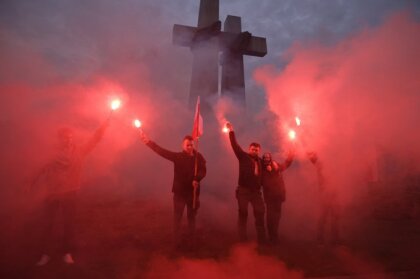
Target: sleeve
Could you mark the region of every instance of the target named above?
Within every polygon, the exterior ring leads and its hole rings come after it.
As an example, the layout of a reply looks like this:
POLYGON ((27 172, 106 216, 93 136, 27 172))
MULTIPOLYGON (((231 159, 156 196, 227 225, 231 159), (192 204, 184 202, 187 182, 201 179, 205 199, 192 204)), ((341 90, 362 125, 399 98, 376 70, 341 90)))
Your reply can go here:
POLYGON ((323 174, 323 167, 321 162, 320 162, 318 157, 317 154, 313 153, 312 155, 311 153, 309 159, 311 162, 315 167, 317 172, 319 185, 321 186, 325 185, 325 177, 323 174))
POLYGON ((83 145, 82 148, 82 154, 85 155, 86 155, 92 151, 100 141, 103 137, 104 134, 107 127, 107 123, 105 123, 98 128, 88 141, 88 142, 83 145))
POLYGON ((49 183, 50 177, 53 173, 54 163, 53 161, 50 161, 41 168, 32 178, 26 190, 29 193, 39 193, 40 189, 40 188, 45 187, 46 184, 49 183))
POLYGON ((236 139, 235 133, 232 131, 229 132, 229 137, 231 144, 233 150, 237 158, 238 158, 242 157, 245 152, 242 149, 239 145, 236 139))
POLYGON ((178 153, 170 151, 161 147, 154 142, 152 141, 146 144, 146 145, 159 155, 164 158, 173 162, 176 158, 177 154, 178 153))
POLYGON ((280 173, 278 172, 282 171, 283 166, 277 162, 273 160, 271 165, 272 167, 272 172, 276 173, 280 173))
POLYGON ((318 162, 318 156, 314 153, 312 152, 308 154, 309 160, 310 160, 312 164, 316 165, 318 162))
POLYGON ((34 175, 34 176, 31 180, 30 186, 30 190, 33 190, 42 178, 43 177, 47 176, 47 175, 51 168, 51 164, 49 163, 45 165, 34 175))
POLYGON ((285 169, 289 168, 292 163, 294 158, 293 155, 289 155, 286 159, 282 164, 279 164, 279 169, 282 171, 287 170, 285 169))
POLYGON ((193 179, 199 182, 206 176, 206 171, 207 173, 206 166, 206 161, 203 156, 199 153, 198 154, 198 160, 197 175, 193 179))

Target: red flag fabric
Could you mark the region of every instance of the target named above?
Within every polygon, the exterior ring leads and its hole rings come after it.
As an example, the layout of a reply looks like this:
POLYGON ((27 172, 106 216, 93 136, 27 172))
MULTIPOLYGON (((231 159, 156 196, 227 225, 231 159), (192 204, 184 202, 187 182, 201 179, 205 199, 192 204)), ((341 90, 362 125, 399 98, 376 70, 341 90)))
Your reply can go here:
POLYGON ((203 134, 203 121, 202 117, 200 113, 200 96, 198 96, 197 101, 196 108, 195 112, 194 119, 192 134, 193 139, 195 140, 202 136, 203 134))

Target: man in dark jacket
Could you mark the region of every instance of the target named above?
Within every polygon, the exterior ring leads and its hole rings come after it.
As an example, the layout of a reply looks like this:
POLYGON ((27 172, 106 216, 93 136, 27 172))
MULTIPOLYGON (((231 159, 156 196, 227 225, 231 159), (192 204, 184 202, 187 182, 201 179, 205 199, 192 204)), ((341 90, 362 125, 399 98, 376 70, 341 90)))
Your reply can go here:
POLYGON ((260 145, 257 143, 251 143, 247 152, 243 151, 237 142, 233 128, 232 123, 227 123, 226 126, 229 131, 229 136, 232 148, 239 162, 239 175, 238 186, 236 190, 236 196, 238 203, 238 222, 239 236, 241 241, 247 241, 247 234, 246 230, 248 211, 248 204, 252 204, 255 219, 255 223, 257 234, 259 244, 264 244, 266 240, 264 221, 265 208, 261 190, 262 164, 260 157, 259 159, 260 145))
POLYGON ((262 183, 265 203, 267 212, 266 217, 267 226, 270 243, 277 244, 278 240, 278 228, 281 215, 281 207, 286 198, 286 194, 285 185, 283 179, 282 172, 288 168, 292 164, 293 158, 293 153, 290 151, 284 163, 280 164, 273 160, 271 153, 265 153, 263 156, 263 160, 262 183))
POLYGON ((331 240, 332 244, 337 245, 341 243, 339 231, 340 206, 338 201, 338 197, 337 190, 328 181, 324 175, 324 172, 322 162, 320 162, 318 155, 314 152, 308 152, 307 154, 311 163, 315 166, 317 173, 318 179, 318 183, 320 199, 320 212, 318 221, 317 236, 317 240, 320 245, 325 245, 325 228, 329 219, 330 219, 331 231, 331 240))
POLYGON ((68 128, 63 128, 58 131, 58 139, 59 149, 55 157, 47 164, 43 167, 34 180, 32 184, 32 189, 38 192, 43 190, 42 206, 43 216, 41 224, 42 234, 42 241, 43 254, 36 265, 41 267, 50 261, 50 255, 54 252, 55 248, 59 248, 64 255, 63 259, 66 264, 73 264, 74 260, 71 253, 75 247, 74 242, 74 220, 78 193, 80 189, 80 180, 82 172, 83 162, 88 154, 92 151, 102 138, 105 131, 109 124, 109 118, 94 134, 88 142, 82 145, 75 144, 73 140, 73 131, 68 128), (53 228, 56 222, 63 226, 63 233, 59 243, 55 243, 55 238, 53 228), (61 218, 56 218, 58 214, 61 218))
POLYGON ((187 212, 188 224, 190 236, 194 236, 195 226, 195 219, 199 205, 200 181, 206 176, 206 162, 203 156, 194 149, 194 142, 192 136, 185 136, 182 143, 182 152, 172 152, 161 147, 147 137, 143 131, 141 134, 141 140, 155 152, 164 158, 174 163, 174 175, 172 191, 174 194, 173 198, 174 214, 174 232, 176 241, 178 242, 180 237, 180 226, 184 208, 187 207, 187 212))

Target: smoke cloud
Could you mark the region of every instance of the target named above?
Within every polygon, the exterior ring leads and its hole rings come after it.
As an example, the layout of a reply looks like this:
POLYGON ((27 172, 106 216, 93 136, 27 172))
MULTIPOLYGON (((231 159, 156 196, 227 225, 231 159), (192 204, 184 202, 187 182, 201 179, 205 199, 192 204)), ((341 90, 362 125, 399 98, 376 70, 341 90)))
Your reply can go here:
MULTIPOLYGON (((292 128, 297 134, 295 145, 298 157, 299 171, 293 168, 285 175, 291 199, 287 204, 299 219, 303 209, 309 217, 316 207, 310 197, 318 192, 312 188, 316 183, 315 171, 307 159, 306 152, 316 151, 323 165, 323 171, 329 186, 335 189, 340 195, 340 204, 348 208, 362 204, 371 189, 367 187, 369 182, 384 183, 390 187, 391 191, 401 199, 405 190, 404 177, 418 173, 420 133, 415 124, 419 118, 420 84, 417 77, 420 73, 418 52, 420 48, 419 25, 406 11, 391 16, 379 27, 366 27, 334 45, 326 45, 318 41, 302 43, 296 42, 282 58, 288 61, 287 66, 281 71, 270 65, 259 68, 255 73, 255 79, 266 88, 269 109, 277 115, 279 122, 274 131, 285 145, 291 146, 287 134, 292 128), (295 116, 301 118, 301 127, 295 124, 295 116)), ((360 213, 364 215, 373 209, 366 208, 360 213)))
MULTIPOLYGON (((255 87, 248 91, 250 103, 247 110, 238 109, 232 101, 224 99, 213 100, 213 115, 205 116, 205 133, 199 148, 207 160, 208 174, 202 184, 201 204, 196 225, 208 250, 202 260, 167 256, 172 222, 171 186, 173 174, 172 164, 159 157, 141 143, 132 122, 136 117, 142 121, 144 131, 161 146, 174 151, 180 150, 182 137, 191 132, 193 113, 187 106, 192 57, 189 49, 171 45, 171 25, 175 23, 195 25, 195 18, 183 18, 181 14, 192 14, 193 6, 163 0, 159 1, 122 2, 106 1, 83 3, 83 9, 69 1, 47 1, 42 5, 29 1, 5 2, 0 24, 0 89, 2 100, 0 104, 0 126, 2 133, 0 140, 0 174, 1 264, 16 269, 34 264, 39 250, 27 234, 36 232, 37 189, 30 188, 33 178, 42 166, 55 154, 57 147, 57 129, 68 126, 74 131, 76 144, 85 143, 107 118, 111 117, 110 125, 101 141, 84 162, 79 219, 78 243, 81 248, 77 256, 87 269, 103 268, 128 277, 147 274, 147 278, 188 278, 192 275, 204 278, 302 278, 302 272, 289 269, 279 257, 262 255, 250 246, 235 246, 237 209, 234 195, 238 174, 237 161, 222 128, 227 120, 233 123, 240 143, 245 150, 251 141, 261 142, 264 151, 272 152, 276 160, 281 161, 286 151, 294 146, 287 137, 288 130, 294 128, 297 133, 295 162, 284 174, 288 193, 281 223, 281 235, 287 239, 314 239, 317 211, 317 179, 315 170, 306 157, 305 151, 316 151, 325 167, 325 174, 340 194, 342 206, 353 206, 365 192, 366 174, 381 163, 382 154, 391 154, 399 166, 386 175, 377 167, 378 177, 385 175, 398 179, 410 172, 418 171, 420 133, 415 125, 419 118, 420 62, 417 53, 420 48, 419 24, 406 13, 395 14, 379 26, 365 28, 333 44, 303 41, 294 43, 280 61, 287 66, 283 69, 266 65, 255 71, 255 79, 266 91, 261 95, 255 87), (122 99, 122 108, 110 115, 110 101, 115 97, 122 99), (98 268, 93 260, 110 254, 115 255, 101 261, 102 266, 98 268), (300 117, 302 125, 297 128, 294 122, 295 115, 300 117)), ((249 226, 250 238, 255 238, 252 214, 250 210, 249 226)), ((342 257, 357 263, 349 254, 340 253, 342 257)))

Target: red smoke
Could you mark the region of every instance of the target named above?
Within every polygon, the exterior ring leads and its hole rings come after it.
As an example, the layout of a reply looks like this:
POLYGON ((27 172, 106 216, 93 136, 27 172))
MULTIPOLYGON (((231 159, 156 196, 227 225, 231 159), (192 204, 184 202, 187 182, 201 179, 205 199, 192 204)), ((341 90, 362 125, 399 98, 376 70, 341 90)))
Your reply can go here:
POLYGON ((366 171, 374 150, 379 147, 393 154, 396 161, 405 166, 419 159, 420 132, 417 128, 417 122, 420 117, 420 57, 417 53, 420 49, 420 23, 416 22, 406 13, 398 13, 389 18, 383 25, 374 28, 368 27, 335 45, 323 45, 320 41, 309 44, 296 44, 290 48, 285 58, 290 60, 286 68, 279 73, 273 66, 266 66, 256 70, 255 77, 266 89, 269 108, 276 113, 280 121, 277 131, 280 137, 285 138, 286 128, 296 115, 300 117, 302 124, 298 133, 301 138, 299 149, 301 155, 306 151, 317 151, 324 162, 327 174, 337 187, 344 189, 346 184, 356 183, 366 171))
MULTIPOLYGON (((16 189, 23 187, 23 178, 46 162, 54 149, 56 131, 61 126, 69 126, 74 129, 76 142, 84 142, 109 115, 109 100, 116 96, 122 99, 122 108, 113 113, 111 124, 102 140, 86 162, 83 185, 95 186, 94 197, 87 203, 94 209, 104 188, 111 188, 111 196, 124 203, 128 198, 138 199, 141 193, 147 192, 142 198, 152 201, 151 211, 161 207, 158 198, 170 205, 171 164, 158 157, 137 141, 137 130, 131 125, 134 118, 141 119, 143 129, 162 146, 172 150, 179 150, 181 136, 191 131, 192 116, 175 97, 185 95, 189 80, 189 67, 179 67, 184 57, 172 54, 178 49, 160 43, 163 36, 148 24, 133 24, 130 20, 141 18, 137 12, 128 17, 122 12, 121 21, 128 24, 114 25, 113 32, 109 33, 108 17, 101 30, 94 29, 80 37, 96 37, 100 51, 81 52, 78 63, 65 53, 67 65, 46 58, 50 49, 38 41, 12 35, 0 29, 4 43, 1 47, 0 88, 2 99, 0 106, 2 136, 0 142, 2 177, 2 207, 17 200, 16 189), (136 195, 124 190, 128 188, 137 190, 136 195)), ((362 32, 333 46, 326 46, 319 43, 294 45, 287 54, 290 64, 280 73, 268 65, 256 71, 256 79, 266 87, 269 109, 279 117, 278 135, 272 135, 262 119, 271 118, 271 114, 249 117, 234 109, 231 103, 222 101, 215 108, 219 125, 216 136, 206 132, 203 138, 203 153, 208 160, 209 176, 203 181, 202 204, 198 221, 224 230, 235 229, 236 205, 234 194, 237 176, 237 163, 226 136, 220 130, 227 119, 234 124, 243 147, 253 140, 261 141, 265 150, 266 143, 278 138, 288 141, 287 133, 291 127, 296 129, 296 143, 301 160, 305 160, 304 151, 317 151, 329 177, 336 187, 355 194, 364 185, 358 183, 370 160, 374 159, 377 146, 392 152, 397 159, 405 164, 418 157, 420 137, 416 124, 419 118, 420 64, 420 26, 406 14, 397 14, 378 28, 367 28, 362 32), (213 142, 205 139, 219 139, 226 149, 218 152, 213 142), (298 128, 294 122, 297 115, 302 122, 298 128)), ((258 255, 250 247, 237 247, 226 260, 169 260, 165 258, 154 259, 150 265, 150 278, 257 278, 301 278, 300 272, 290 271, 277 259, 258 255)), ((298 214, 291 214, 292 206, 302 205, 314 191, 307 191, 306 196, 297 194, 305 183, 313 188, 315 172, 314 168, 292 168, 284 172, 288 196, 281 232, 299 238, 312 232, 308 229, 315 219, 311 209, 298 209, 298 214), (292 234, 284 228, 288 222, 297 222, 292 234)), ((85 224, 84 228, 124 242, 125 234, 118 231, 99 207, 97 215, 87 216, 109 226, 85 224)), ((126 216, 123 224, 142 223, 153 234, 154 227, 149 224, 149 211, 140 219, 137 211, 145 205, 137 203, 114 219, 126 216)), ((341 253, 341 257, 351 269, 359 264, 351 254, 341 253)), ((114 254, 121 247, 117 246, 103 254, 117 262, 127 260, 113 258, 114 254)), ((80 31, 93 25, 74 18, 80 31)), ((159 249, 162 245, 159 233, 157 237, 145 237, 144 242, 155 240, 159 249)), ((107 211, 115 211, 119 204, 105 203, 107 211)), ((99 246, 108 243, 99 241, 94 236, 86 239, 99 246)), ((12 229, 5 241, 12 239, 11 243, 18 243, 12 229)), ((83 45, 90 51, 90 40, 73 42, 83 45)), ((71 48, 62 43, 56 45, 64 52, 71 48)), ((132 227, 124 233, 131 236, 138 229, 132 227)), ((171 223, 157 218, 162 223, 171 223)), ((3 212, 15 212, 9 209, 3 212)))
POLYGON ((248 246, 237 246, 232 249, 231 254, 228 259, 220 261, 214 260, 186 259, 182 259, 175 261, 170 261, 164 258, 155 258, 149 266, 150 272, 146 278, 150 279, 159 278, 181 278, 185 279, 194 278, 199 278, 239 279, 262 278, 272 279, 283 278, 294 279, 303 278, 302 272, 290 270, 287 269, 284 263, 267 256, 258 255, 252 247, 248 246))

